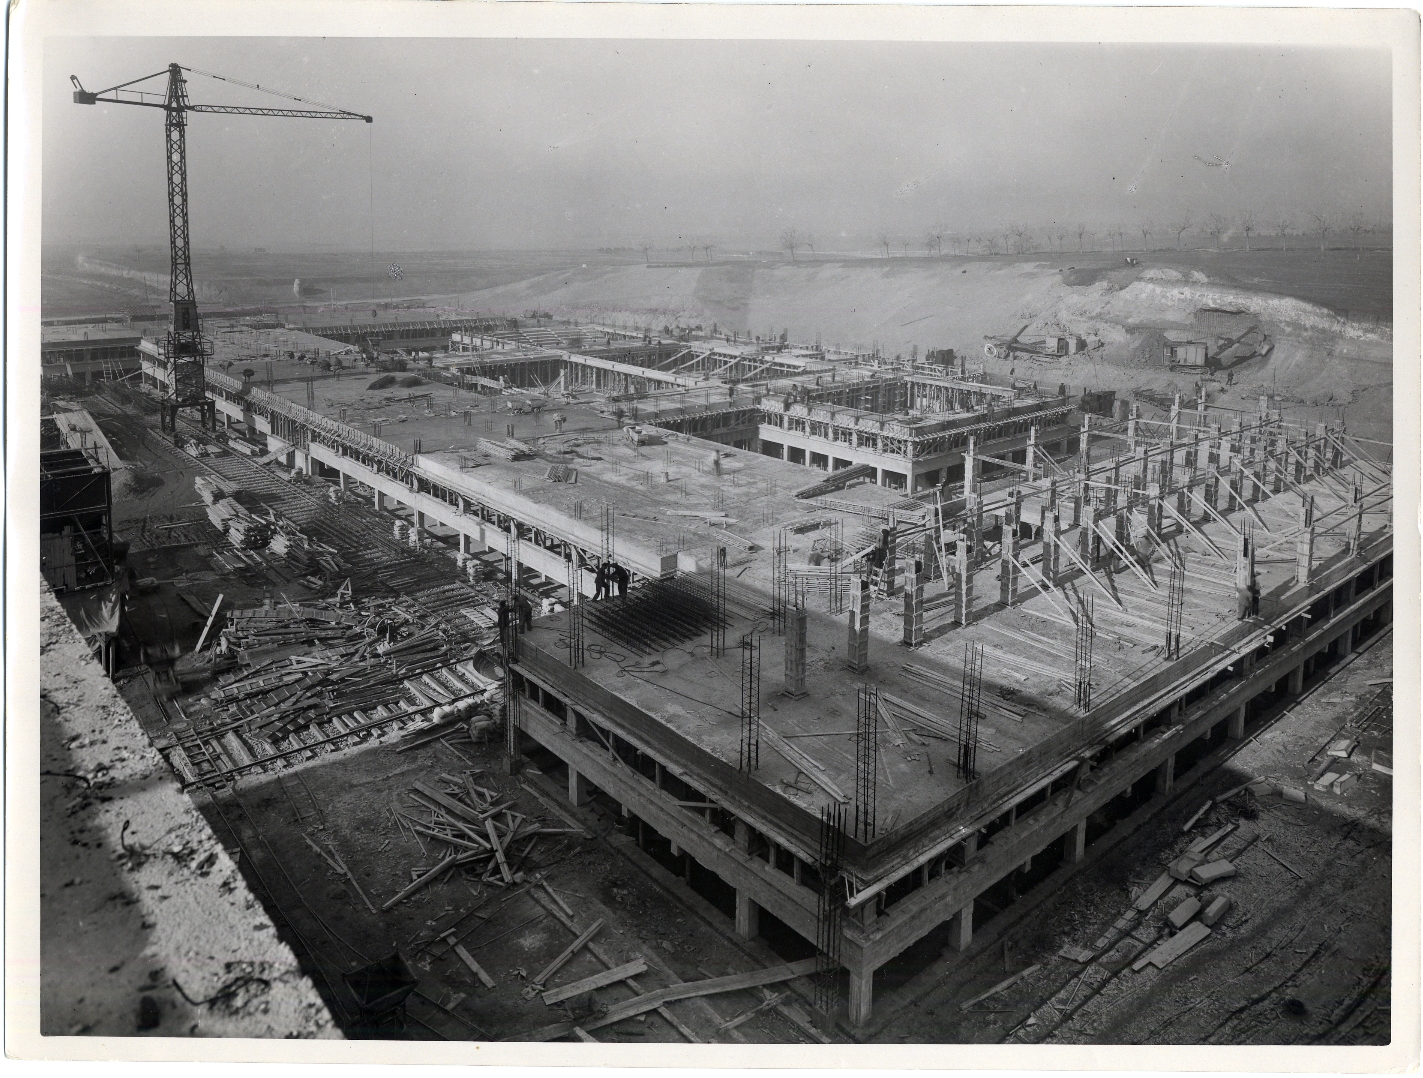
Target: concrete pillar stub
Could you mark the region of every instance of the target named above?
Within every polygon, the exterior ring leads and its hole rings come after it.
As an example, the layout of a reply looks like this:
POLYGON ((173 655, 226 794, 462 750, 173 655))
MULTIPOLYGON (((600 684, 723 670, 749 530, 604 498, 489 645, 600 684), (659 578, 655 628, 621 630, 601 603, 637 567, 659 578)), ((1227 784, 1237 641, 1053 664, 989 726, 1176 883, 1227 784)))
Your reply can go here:
POLYGON ((863 970, 851 968, 849 980, 848 1019, 851 1026, 858 1027, 868 1024, 872 1013, 872 992, 873 970, 863 970))
POLYGON ((1158 796, 1167 796, 1174 786, 1175 753, 1171 753, 1155 770, 1155 776, 1154 793, 1158 796))
POLYGON ((1064 836, 1064 855, 1066 860, 1071 863, 1080 863, 1085 857, 1087 823, 1084 819, 1064 836))
POLYGON ((737 889, 735 903, 735 928, 737 935, 744 939, 750 940, 759 936, 759 918, 760 908, 747 891, 737 889))
POLYGON ((581 806, 587 804, 591 795, 588 780, 571 766, 568 769, 568 799, 573 806, 581 806))
POLYGON ((959 952, 965 952, 972 943, 973 931, 973 900, 954 914, 950 922, 950 947, 959 952))
POLYGON ((1233 740, 1243 739, 1246 719, 1246 705, 1241 705, 1230 715, 1227 732, 1229 738, 1233 740))

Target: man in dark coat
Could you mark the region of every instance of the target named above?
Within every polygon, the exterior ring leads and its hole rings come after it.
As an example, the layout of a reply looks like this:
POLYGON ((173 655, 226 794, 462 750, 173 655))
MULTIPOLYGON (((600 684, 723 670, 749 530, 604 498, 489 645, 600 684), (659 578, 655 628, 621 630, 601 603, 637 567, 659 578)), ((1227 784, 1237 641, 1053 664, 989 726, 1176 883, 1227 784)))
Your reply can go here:
POLYGON ((517 596, 516 605, 519 617, 519 631, 524 632, 530 631, 532 625, 533 607, 527 596, 521 593, 517 596))

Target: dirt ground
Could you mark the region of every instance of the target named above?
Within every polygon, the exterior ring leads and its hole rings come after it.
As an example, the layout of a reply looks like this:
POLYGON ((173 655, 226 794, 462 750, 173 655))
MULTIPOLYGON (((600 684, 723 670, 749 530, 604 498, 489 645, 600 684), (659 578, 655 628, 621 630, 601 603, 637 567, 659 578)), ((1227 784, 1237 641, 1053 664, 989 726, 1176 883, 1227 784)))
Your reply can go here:
MULTIPOLYGON (((331 755, 280 776, 244 781, 233 791, 199 802, 225 843, 240 837, 246 856, 239 858, 250 887, 282 903, 281 931, 300 955, 348 1034, 419 1039, 517 1039, 542 1026, 591 1014, 589 997, 550 1007, 522 991, 575 937, 552 911, 553 901, 566 906, 579 930, 604 921, 593 942, 615 965, 645 957, 649 969, 635 978, 644 991, 687 980, 756 969, 776 959, 760 949, 733 945, 696 904, 679 901, 668 873, 640 855, 612 818, 577 809, 595 837, 543 836, 527 859, 510 867, 525 874, 524 883, 505 887, 454 873, 385 911, 382 906, 410 882, 412 870, 437 864, 438 856, 395 822, 392 810, 421 813, 406 793, 414 782, 437 784, 439 774, 470 775, 480 786, 517 799, 516 811, 541 817, 552 827, 567 826, 504 772, 502 747, 453 749, 438 742, 400 753, 396 741, 331 755), (408 1004, 406 1029, 361 1024, 340 984, 340 974, 399 949, 419 979, 419 996, 408 1004), (376 911, 312 849, 307 840, 337 849, 376 911), (495 984, 489 990, 439 937, 450 928, 495 984)), ((673 1014, 703 1040, 779 1043, 810 1039, 779 1013, 766 1011, 727 1031, 717 1026, 765 1001, 759 990, 670 1004, 673 1014)), ((684 1037, 656 1012, 597 1032, 600 1041, 684 1041, 684 1037)), ((598 973, 604 968, 584 949, 548 981, 550 989, 598 973)), ((632 989, 620 984, 597 991, 601 1008, 632 996, 632 989)), ((539 770, 526 768, 522 779, 560 796, 539 770)))

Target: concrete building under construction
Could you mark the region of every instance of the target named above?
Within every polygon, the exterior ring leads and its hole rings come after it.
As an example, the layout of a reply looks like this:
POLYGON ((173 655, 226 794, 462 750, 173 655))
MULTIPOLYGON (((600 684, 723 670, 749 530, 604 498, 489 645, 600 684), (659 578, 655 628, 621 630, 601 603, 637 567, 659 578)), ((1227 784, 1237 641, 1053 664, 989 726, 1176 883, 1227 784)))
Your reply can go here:
MULTIPOLYGON (((572 805, 603 799, 643 849, 685 878, 743 937, 763 936, 794 957, 817 957, 816 1006, 859 1027, 871 1019, 878 969, 968 942, 1029 883, 1081 857, 1123 811, 1163 794, 1216 743, 1244 736, 1265 705, 1298 692, 1391 618, 1391 466, 1370 446, 1337 428, 1291 424, 1265 400, 1249 414, 1179 400, 1162 419, 1105 420, 1079 411, 1068 394, 960 368, 887 367, 813 351, 612 339, 586 331, 521 342, 468 330, 449 376, 510 385, 534 365, 584 402, 552 404, 573 416, 533 436, 493 432, 494 415, 443 416, 439 450, 408 449, 340 418, 348 405, 289 399, 297 380, 265 390, 209 367, 206 388, 223 425, 261 443, 278 461, 370 492, 374 506, 456 546, 460 563, 493 557, 514 595, 526 590, 557 599, 526 631, 506 631, 505 743, 512 769, 529 758, 565 783, 572 805), (631 571, 627 594, 604 599, 597 570, 607 564, 631 571)), ((145 376, 163 382, 162 362, 145 352, 145 376)))

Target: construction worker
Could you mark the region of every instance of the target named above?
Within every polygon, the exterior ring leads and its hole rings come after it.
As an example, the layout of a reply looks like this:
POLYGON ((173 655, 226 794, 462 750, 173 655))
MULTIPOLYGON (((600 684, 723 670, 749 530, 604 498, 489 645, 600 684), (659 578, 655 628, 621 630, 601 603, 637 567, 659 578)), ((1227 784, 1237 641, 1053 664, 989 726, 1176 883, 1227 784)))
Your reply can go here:
POLYGON ((605 563, 598 566, 595 572, 595 590, 592 601, 598 601, 608 597, 609 587, 608 565, 605 563))
POLYGON ((519 620, 519 632, 528 632, 532 627, 533 609, 530 601, 526 595, 520 593, 516 600, 516 604, 519 620))
POLYGON ((561 433, 566 418, 564 414, 560 412, 555 412, 552 417, 555 433, 561 433))
POLYGON ((1252 616, 1252 609, 1254 605, 1251 587, 1241 585, 1237 589, 1237 612, 1238 620, 1245 620, 1252 616))
POLYGON ((620 565, 614 564, 610 570, 610 574, 618 589, 618 594, 620 599, 625 599, 627 594, 630 581, 630 574, 627 569, 620 565))

